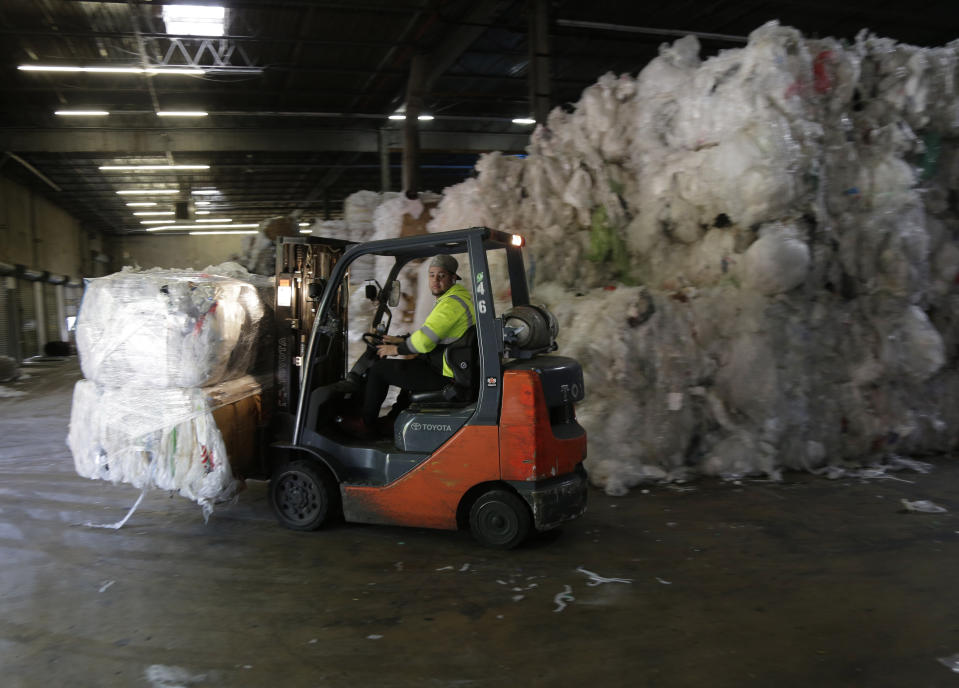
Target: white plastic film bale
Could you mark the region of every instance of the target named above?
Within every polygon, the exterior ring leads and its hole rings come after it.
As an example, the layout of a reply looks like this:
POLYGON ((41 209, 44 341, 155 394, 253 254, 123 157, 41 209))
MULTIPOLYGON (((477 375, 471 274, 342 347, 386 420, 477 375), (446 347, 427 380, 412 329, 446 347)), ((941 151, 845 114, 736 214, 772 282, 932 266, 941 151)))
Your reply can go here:
POLYGON ((84 377, 101 384, 118 387, 198 387, 210 385, 246 374, 257 360, 261 347, 268 349, 273 344, 269 332, 270 309, 258 289, 268 289, 268 282, 249 275, 247 280, 204 272, 158 269, 143 271, 127 269, 116 274, 90 280, 87 284, 77 322, 77 346, 84 377))
POLYGON ((759 238, 746 250, 743 266, 744 276, 746 284, 766 295, 773 295, 789 291, 803 283, 809 270, 810 260, 809 248, 801 239, 795 228, 777 223, 762 229, 759 238))
MULTIPOLYGON (((127 386, 122 388, 108 387, 84 379, 75 385, 67 443, 73 455, 76 472, 83 477, 133 485, 138 488, 151 487, 174 491, 200 504, 208 514, 214 503, 231 498, 241 486, 241 481, 235 476, 222 434, 214 417, 215 411, 262 393, 264 381, 247 376, 212 387, 183 389, 146 389, 127 386)), ((245 419, 248 424, 257 419, 245 419)))
POLYGON ((942 368, 945 363, 944 343, 939 333, 922 310, 915 306, 908 306, 896 321, 882 323, 883 336, 881 358, 888 368, 896 374, 903 374, 917 381, 925 381, 942 368))

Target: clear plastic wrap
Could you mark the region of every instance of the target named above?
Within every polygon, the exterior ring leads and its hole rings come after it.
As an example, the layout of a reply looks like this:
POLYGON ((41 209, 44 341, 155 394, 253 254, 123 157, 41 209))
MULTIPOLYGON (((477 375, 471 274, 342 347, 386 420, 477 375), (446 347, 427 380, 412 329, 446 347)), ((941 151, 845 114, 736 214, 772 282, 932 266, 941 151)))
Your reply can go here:
POLYGON ((121 387, 198 387, 211 385, 249 373, 262 352, 272 347, 270 298, 271 286, 268 279, 250 275, 237 264, 225 264, 223 273, 158 269, 139 271, 131 269, 88 281, 77 322, 77 346, 84 377, 103 385, 121 387))
POLYGON ((77 473, 83 477, 133 485, 139 488, 155 487, 176 492, 200 504, 208 516, 215 503, 232 498, 241 487, 245 471, 254 461, 252 431, 261 421, 261 395, 271 379, 246 376, 214 386, 182 389, 168 388, 147 389, 128 387, 108 387, 82 379, 75 385, 67 443, 72 452, 77 473))

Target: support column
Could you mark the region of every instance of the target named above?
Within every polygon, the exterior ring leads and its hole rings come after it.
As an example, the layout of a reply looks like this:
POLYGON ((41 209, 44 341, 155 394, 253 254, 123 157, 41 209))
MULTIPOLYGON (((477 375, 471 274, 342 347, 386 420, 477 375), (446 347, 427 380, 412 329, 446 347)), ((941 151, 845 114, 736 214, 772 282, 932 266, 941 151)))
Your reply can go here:
POLYGON ((48 340, 46 329, 46 305, 43 292, 44 286, 42 281, 38 280, 32 283, 34 294, 34 313, 38 350, 41 355, 44 351, 44 347, 48 340))
POLYGON ((419 191, 419 159, 418 116, 422 113, 424 106, 424 87, 427 62, 425 54, 416 54, 411 60, 406 103, 404 127, 403 178, 403 187, 408 198, 416 198, 419 191))
POLYGON ((546 122, 551 106, 550 55, 549 39, 548 0, 527 0, 529 61, 528 80, 530 114, 538 124, 546 122))
POLYGON ((65 285, 59 284, 54 286, 56 298, 56 302, 58 329, 59 341, 65 342, 69 341, 69 334, 66 323, 64 291, 65 293, 65 285))
POLYGON ((389 130, 385 128, 380 128, 378 142, 379 150, 380 174, 380 188, 383 193, 390 191, 391 181, 389 151, 389 130))

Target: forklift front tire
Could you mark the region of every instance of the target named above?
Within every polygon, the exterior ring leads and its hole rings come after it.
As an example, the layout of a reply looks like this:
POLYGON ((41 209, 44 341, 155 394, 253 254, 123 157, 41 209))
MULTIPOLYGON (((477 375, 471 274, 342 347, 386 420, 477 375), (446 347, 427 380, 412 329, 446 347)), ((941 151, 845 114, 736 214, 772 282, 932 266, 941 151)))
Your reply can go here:
POLYGON ((503 490, 490 490, 479 497, 472 505, 469 520, 471 533, 476 540, 484 546, 500 549, 511 549, 523 542, 530 532, 532 520, 528 506, 521 498, 510 492, 503 490))
POLYGON ((323 469, 308 461, 296 460, 281 466, 272 476, 270 484, 270 502, 277 517, 281 524, 290 529, 302 531, 312 531, 320 528, 330 515, 335 487, 332 480, 323 469))

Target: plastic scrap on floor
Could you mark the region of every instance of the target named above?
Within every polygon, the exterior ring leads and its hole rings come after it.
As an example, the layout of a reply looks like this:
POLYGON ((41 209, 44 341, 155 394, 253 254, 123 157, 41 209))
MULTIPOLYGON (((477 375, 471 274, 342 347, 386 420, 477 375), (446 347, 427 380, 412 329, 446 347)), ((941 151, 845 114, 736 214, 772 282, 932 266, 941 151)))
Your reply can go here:
POLYGON ((148 489, 148 486, 144 486, 141 490, 140 494, 135 502, 128 511, 126 515, 120 520, 111 524, 95 524, 89 521, 79 525, 92 528, 111 529, 118 530, 123 527, 135 512, 143 500, 148 489))
POLYGON ((915 482, 891 475, 888 473, 907 470, 922 474, 928 474, 934 469, 934 465, 926 462, 910 459, 896 455, 888 455, 883 462, 877 462, 864 466, 854 466, 832 465, 810 470, 811 473, 824 476, 831 480, 846 478, 865 480, 878 479, 891 480, 913 484, 915 482))
POLYGON ((656 577, 657 582, 664 585, 671 585, 672 583, 673 582, 669 581, 663 579, 659 577, 656 577))
POLYGON ((564 610, 571 602, 575 601, 575 599, 572 595, 572 589, 570 585, 565 585, 563 591, 556 594, 553 599, 554 603, 558 606, 553 611, 558 613, 564 610))
POLYGON ((955 654, 947 657, 943 657, 937 658, 937 662, 938 661, 945 666, 955 673, 959 673, 959 653, 955 654))
POLYGON ((623 578, 617 578, 613 577, 609 578, 601 576, 580 566, 575 570, 588 576, 590 580, 585 584, 589 587, 595 587, 602 584, 617 583, 631 584, 634 580, 623 578))
POLYGON ((900 500, 907 512, 926 513, 946 513, 948 510, 928 500, 909 501, 905 499, 900 500))
POLYGON ((207 674, 202 674, 192 675, 187 669, 176 666, 158 665, 148 666, 145 672, 145 676, 152 688, 182 688, 197 683, 201 683, 207 681, 207 674))
POLYGON ((98 592, 101 593, 105 592, 108 589, 113 585, 115 584, 115 580, 111 580, 104 582, 104 584, 99 588, 98 592))

